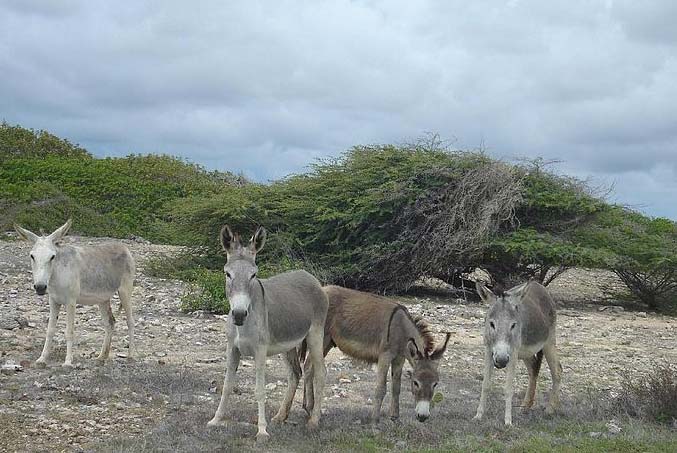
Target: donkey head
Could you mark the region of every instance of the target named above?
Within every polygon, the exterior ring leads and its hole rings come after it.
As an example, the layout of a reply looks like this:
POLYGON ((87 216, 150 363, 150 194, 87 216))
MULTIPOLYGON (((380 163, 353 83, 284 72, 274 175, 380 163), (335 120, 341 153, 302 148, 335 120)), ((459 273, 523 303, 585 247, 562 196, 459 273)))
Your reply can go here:
POLYGON ((520 313, 520 306, 522 298, 528 288, 529 282, 517 286, 503 293, 495 294, 478 281, 476 285, 478 293, 484 302, 492 304, 485 318, 484 339, 485 345, 491 352, 494 366, 499 369, 506 367, 512 357, 516 359, 518 351, 521 345, 521 333, 522 325, 520 313))
POLYGON ((246 246, 242 245, 239 233, 233 233, 228 225, 224 225, 220 234, 221 244, 227 255, 227 261, 224 267, 224 271, 226 279, 226 294, 231 304, 231 314, 234 324, 238 326, 243 325, 248 314, 251 303, 253 290, 258 268, 255 262, 256 255, 264 246, 266 239, 266 230, 262 227, 258 228, 246 246))
POLYGON ((30 241, 33 245, 30 254, 31 264, 34 284, 34 288, 38 295, 45 295, 52 272, 52 267, 58 251, 59 242, 68 232, 72 224, 72 220, 70 218, 64 225, 60 227, 48 236, 40 236, 15 224, 14 227, 18 234, 24 239, 30 241))
POLYGON ((430 404, 439 381, 439 374, 438 370, 439 362, 446 350, 447 344, 450 338, 450 333, 446 333, 446 338, 442 345, 430 352, 425 351, 421 352, 413 338, 408 339, 407 347, 413 366, 413 371, 408 371, 407 373, 411 380, 411 390, 414 397, 415 404, 416 418, 422 423, 430 417, 430 404))

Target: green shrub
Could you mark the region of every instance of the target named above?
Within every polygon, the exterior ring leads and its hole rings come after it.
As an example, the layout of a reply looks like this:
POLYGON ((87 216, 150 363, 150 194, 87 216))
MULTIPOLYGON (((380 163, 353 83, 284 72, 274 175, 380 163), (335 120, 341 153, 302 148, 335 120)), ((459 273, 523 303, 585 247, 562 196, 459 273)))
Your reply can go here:
POLYGON ((631 210, 620 207, 610 207, 598 215, 595 222, 576 231, 575 237, 581 243, 605 252, 607 258, 598 266, 610 269, 623 281, 634 297, 654 309, 667 307, 674 308, 677 304, 677 223, 665 218, 649 218, 631 210))
POLYGON ((16 157, 5 160, 0 168, 0 206, 3 214, 0 218, 0 228, 9 229, 14 221, 32 229, 49 231, 60 225, 69 217, 74 218, 74 231, 86 235, 121 237, 140 235, 157 242, 184 243, 188 240, 172 223, 162 209, 167 202, 201 193, 214 193, 238 182, 231 174, 208 172, 200 167, 169 156, 129 156, 124 158, 86 159, 56 155, 50 155, 39 159, 28 157, 16 157))
POLYGON ((201 268, 193 270, 188 280, 191 284, 190 288, 182 298, 181 309, 187 311, 203 310, 219 314, 227 313, 229 310, 229 304, 225 294, 225 282, 223 272, 201 268))
POLYGON ((65 157, 73 157, 81 159, 91 159, 92 156, 84 149, 77 145, 70 143, 68 140, 57 137, 43 130, 38 131, 23 128, 17 125, 12 126, 3 121, 0 125, 0 161, 15 157, 25 157, 40 158, 55 155, 65 157))

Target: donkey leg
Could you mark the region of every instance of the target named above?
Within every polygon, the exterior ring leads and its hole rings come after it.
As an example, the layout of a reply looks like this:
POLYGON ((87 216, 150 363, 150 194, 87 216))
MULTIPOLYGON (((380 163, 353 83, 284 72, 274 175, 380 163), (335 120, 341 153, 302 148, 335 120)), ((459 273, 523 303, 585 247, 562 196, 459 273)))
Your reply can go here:
POLYGON ((271 421, 277 423, 283 423, 287 418, 296 392, 301 375, 301 367, 300 367, 298 354, 296 348, 294 348, 286 353, 286 360, 288 371, 288 387, 283 401, 280 406, 278 413, 273 417, 271 421))
POLYGON ((321 409, 324 392, 324 388, 326 376, 326 369, 324 361, 324 319, 321 324, 311 326, 308 336, 306 337, 309 350, 309 359, 311 360, 313 385, 313 406, 310 417, 307 423, 307 428, 313 430, 318 427, 321 414, 321 409))
POLYGON ((41 355, 36 361, 36 367, 46 367, 46 362, 51 352, 53 339, 56 329, 56 324, 58 320, 61 305, 54 302, 50 296, 50 311, 48 324, 45 341, 41 355))
POLYGON ((391 364, 391 402, 390 417, 393 421, 399 418, 399 404, 401 385, 402 369, 405 361, 404 357, 397 357, 391 364))
POLYGON ((529 376, 529 385, 522 404, 523 411, 528 411, 534 405, 536 387, 543 356, 543 352, 539 351, 535 356, 523 360, 527 368, 529 376))
POLYGON ((379 357, 377 364, 377 380, 373 404, 374 404, 372 416, 373 423, 378 423, 380 419, 380 413, 382 405, 386 392, 387 376, 391 363, 393 359, 391 355, 387 353, 382 353, 379 357))
POLYGON ((129 359, 136 357, 136 351, 134 337, 134 321, 133 310, 131 300, 131 296, 133 288, 133 280, 122 284, 118 290, 121 306, 125 312, 128 335, 128 343, 129 347, 128 354, 129 359))
MULTIPOLYGON (((311 361, 307 357, 304 366, 304 388, 303 407, 308 415, 310 415, 314 406, 314 398, 313 381, 312 368, 310 365, 311 361)), ((335 345, 331 339, 331 335, 324 335, 323 355, 325 358, 328 353, 335 345)))
POLYGON ((105 333, 101 351, 96 360, 102 363, 109 357, 111 343, 115 321, 111 308, 109 299, 108 301, 102 302, 99 306, 105 333))
POLYGON ((64 367, 73 367, 73 351, 74 341, 75 333, 74 335, 75 312, 76 304, 75 300, 70 300, 66 305, 67 320, 66 327, 66 335, 65 333, 67 350, 65 360, 63 364, 64 367))
POLYGON ((550 344, 546 344, 543 350, 546 360, 550 369, 552 380, 552 389, 550 395, 548 407, 546 409, 546 414, 553 414, 560 404, 559 396, 559 392, 561 381, 562 368, 559 359, 555 343, 553 342, 550 344))
POLYGON ((265 369, 267 354, 265 347, 259 347, 255 353, 255 372, 256 376, 255 391, 255 397, 258 407, 258 431, 256 435, 256 442, 264 442, 268 440, 270 436, 267 432, 267 423, 265 411, 266 394, 265 393, 265 369))
POLYGON ((227 346, 226 359, 226 369, 220 402, 214 417, 208 422, 207 426, 216 426, 224 424, 226 404, 229 397, 232 393, 236 382, 236 372, 240 359, 240 353, 238 349, 231 346, 230 341, 227 346))
POLYGON ((514 392, 514 384, 515 378, 516 368, 518 361, 517 357, 511 358, 507 366, 507 371, 504 391, 505 403, 505 417, 504 419, 506 427, 512 425, 512 400, 514 392))
POLYGON ((483 417, 486 407, 486 401, 489 388, 491 384, 492 377, 493 371, 493 366, 491 354, 489 350, 485 350, 483 378, 481 389, 481 394, 479 403, 476 414, 473 419, 479 420, 483 417))

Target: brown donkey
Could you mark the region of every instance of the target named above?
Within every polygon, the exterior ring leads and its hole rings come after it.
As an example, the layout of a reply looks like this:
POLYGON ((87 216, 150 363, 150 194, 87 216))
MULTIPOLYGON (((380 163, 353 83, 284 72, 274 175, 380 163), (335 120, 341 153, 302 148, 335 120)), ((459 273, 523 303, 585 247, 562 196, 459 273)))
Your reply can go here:
MULTIPOLYGON (((402 370, 406 359, 414 371, 408 374, 411 378, 411 388, 416 406, 416 416, 419 421, 425 421, 430 415, 430 403, 439 379, 438 368, 439 362, 445 351, 451 334, 447 333, 444 343, 436 349, 432 333, 423 319, 414 319, 404 306, 388 298, 335 286, 327 286, 323 288, 329 299, 329 308, 325 324, 324 341, 324 356, 336 345, 343 353, 354 358, 377 364, 377 381, 374 399, 373 419, 376 423, 379 419, 383 400, 385 395, 388 369, 391 368, 391 383, 392 399, 389 417, 396 420, 399 416, 399 400, 402 370)), ((305 380, 304 407, 308 412, 314 407, 312 379, 305 380)))

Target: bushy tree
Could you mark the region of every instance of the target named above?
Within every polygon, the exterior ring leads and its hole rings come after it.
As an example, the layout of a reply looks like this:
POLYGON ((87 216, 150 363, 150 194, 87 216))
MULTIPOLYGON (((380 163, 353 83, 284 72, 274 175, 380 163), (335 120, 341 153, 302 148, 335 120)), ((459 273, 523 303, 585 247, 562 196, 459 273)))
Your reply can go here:
POLYGON ((628 209, 617 206, 611 206, 598 215, 595 222, 576 232, 576 237, 579 242, 606 252, 606 260, 598 266, 610 269, 623 281, 634 297, 655 309, 664 304, 677 305, 677 223, 666 218, 650 218, 628 209))
POLYGON ((3 121, 0 125, 0 160, 8 159, 14 157, 41 157, 52 156, 75 157, 88 159, 92 157, 85 149, 64 139, 58 137, 46 131, 42 130, 37 131, 30 129, 26 129, 17 125, 10 125, 3 121))

